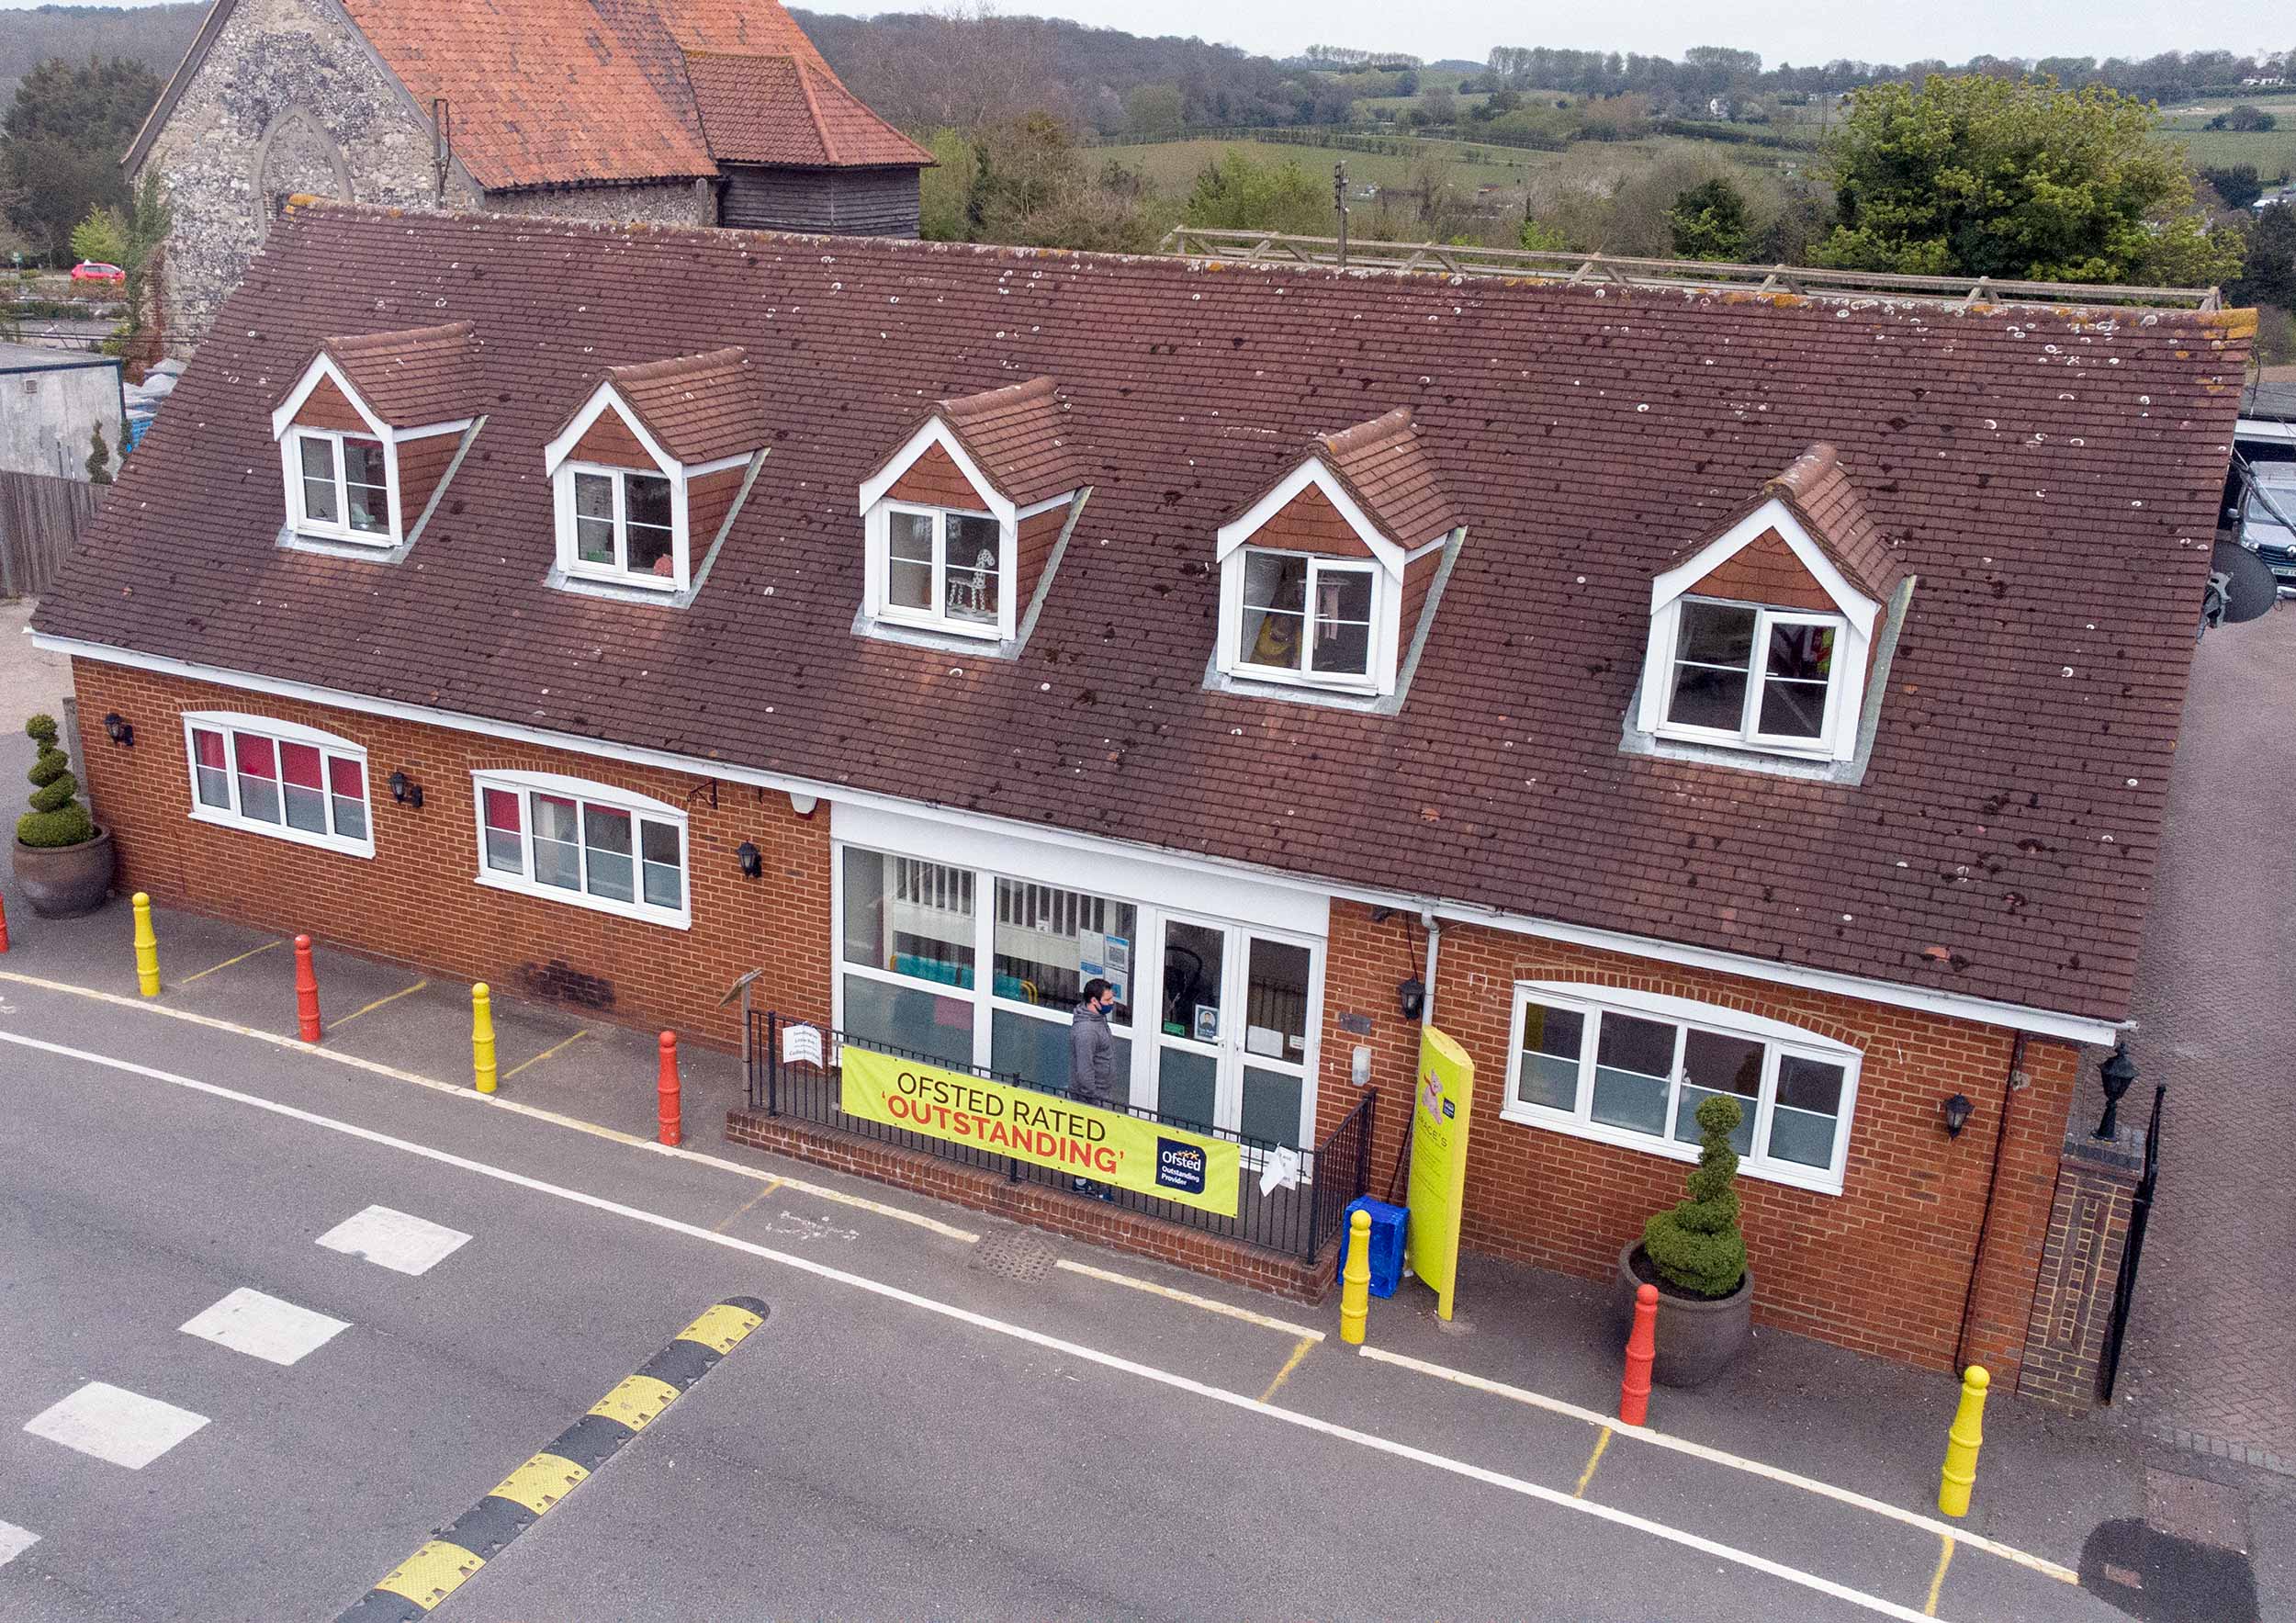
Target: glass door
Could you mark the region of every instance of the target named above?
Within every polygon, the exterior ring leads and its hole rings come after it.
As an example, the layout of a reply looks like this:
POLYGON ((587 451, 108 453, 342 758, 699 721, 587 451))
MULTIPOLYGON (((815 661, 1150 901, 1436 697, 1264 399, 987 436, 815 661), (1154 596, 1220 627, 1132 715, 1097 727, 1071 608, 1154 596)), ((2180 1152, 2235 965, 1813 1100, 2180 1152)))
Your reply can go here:
POLYGON ((1281 1144, 1300 1146, 1311 1129, 1314 952, 1310 946, 1232 926, 1170 918, 1164 922, 1155 1065, 1156 1108, 1170 1119, 1281 1144))

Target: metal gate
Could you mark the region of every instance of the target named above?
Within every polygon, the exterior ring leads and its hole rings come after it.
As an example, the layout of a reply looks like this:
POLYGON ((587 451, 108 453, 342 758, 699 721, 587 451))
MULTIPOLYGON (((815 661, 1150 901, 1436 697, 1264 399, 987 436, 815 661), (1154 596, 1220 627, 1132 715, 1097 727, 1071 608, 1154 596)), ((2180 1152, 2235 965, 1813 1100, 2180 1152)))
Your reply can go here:
POLYGON ((2157 1085, 2145 1138, 2143 1169, 2133 1197, 2130 1222, 2120 1264, 2101 1363, 2101 1400, 2109 1404, 2112 1397, 2158 1176, 2162 1118, 2166 1084, 2157 1085))

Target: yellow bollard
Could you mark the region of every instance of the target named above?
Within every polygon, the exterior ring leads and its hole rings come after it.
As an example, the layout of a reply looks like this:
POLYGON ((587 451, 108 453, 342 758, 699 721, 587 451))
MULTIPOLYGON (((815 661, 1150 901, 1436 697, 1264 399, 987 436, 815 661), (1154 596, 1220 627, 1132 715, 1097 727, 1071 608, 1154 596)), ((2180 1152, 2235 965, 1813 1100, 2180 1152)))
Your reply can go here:
POLYGON ((134 956, 140 990, 144 997, 157 997, 161 991, 156 940, 151 918, 151 902, 147 894, 139 892, 132 896, 134 956))
POLYGON ((1347 1345, 1361 1346, 1366 1339, 1369 1278, 1370 1215, 1359 1209, 1351 1214, 1347 1257, 1344 1270, 1341 1312, 1342 1339, 1347 1345))
POLYGON ((491 1094, 497 1090, 496 1041, 490 1009, 490 990, 486 983, 477 983, 472 987, 473 1023, 472 1035, 475 1088, 478 1092, 491 1094))
POLYGON ((1981 1366, 1971 1365, 1966 1371, 1957 1411, 1949 1431, 1949 1442, 1942 1469, 1938 1501, 1940 1511, 1949 1516, 1961 1517, 1969 1510, 1982 1435, 1981 1418, 1989 1381, 1988 1372, 1981 1366))

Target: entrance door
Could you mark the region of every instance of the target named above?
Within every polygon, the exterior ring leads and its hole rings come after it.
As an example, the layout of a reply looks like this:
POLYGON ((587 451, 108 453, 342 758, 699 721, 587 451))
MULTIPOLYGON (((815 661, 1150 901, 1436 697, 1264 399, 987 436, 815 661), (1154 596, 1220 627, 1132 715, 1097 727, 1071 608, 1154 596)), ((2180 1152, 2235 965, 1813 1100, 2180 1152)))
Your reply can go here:
POLYGON ((1275 1144, 1300 1146, 1310 1129, 1311 1110, 1313 953, 1304 943, 1220 923, 1169 917, 1165 920, 1155 1061, 1156 1109, 1173 1119, 1275 1144))

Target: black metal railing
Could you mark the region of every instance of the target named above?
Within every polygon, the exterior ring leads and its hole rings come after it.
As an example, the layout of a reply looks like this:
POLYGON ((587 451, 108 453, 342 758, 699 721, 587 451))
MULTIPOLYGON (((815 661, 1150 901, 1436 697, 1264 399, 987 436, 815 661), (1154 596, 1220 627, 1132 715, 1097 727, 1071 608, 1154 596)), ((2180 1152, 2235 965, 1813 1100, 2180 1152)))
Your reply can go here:
POLYGON ((2100 1360, 2100 1400, 2109 1404, 2112 1398, 2158 1177, 2165 1084, 2157 1085, 2144 1143, 2143 1168, 2133 1196, 2130 1219, 2115 1283, 2115 1291, 2100 1360))
MULTIPOLYGON (((1109 1188, 1115 1205, 1166 1222, 1312 1261, 1342 1226, 1341 1212, 1369 1187, 1376 1090, 1368 1089, 1345 1119, 1316 1148, 1287 1145, 1136 1106, 1128 1110, 1136 1119, 1238 1144, 1244 1163, 1238 1211, 1232 1216, 1170 1201, 1136 1190, 1109 1188), (1296 1178, 1263 1189, 1260 1173, 1280 1151, 1299 1158, 1296 1178)), ((841 1109, 840 1055, 846 1037, 824 1022, 796 1020, 775 1011, 754 1011, 751 1020, 747 1102, 751 1110, 1004 1174, 1009 1180, 1066 1189, 1075 1173, 849 1114, 841 1109), (821 1061, 784 1059, 782 1040, 793 1026, 809 1029, 820 1037, 821 1061)), ((958 1065, 873 1040, 855 1046, 1039 1092, 1051 1092, 1021 1076, 958 1065)))

